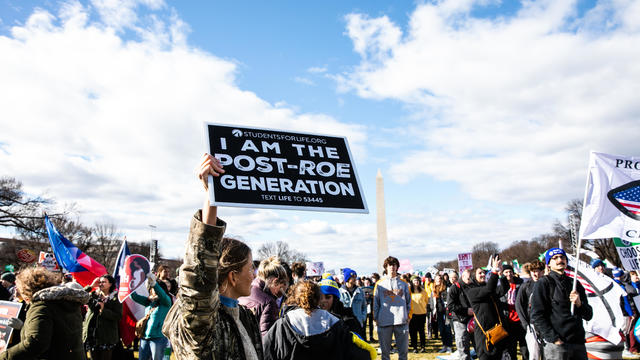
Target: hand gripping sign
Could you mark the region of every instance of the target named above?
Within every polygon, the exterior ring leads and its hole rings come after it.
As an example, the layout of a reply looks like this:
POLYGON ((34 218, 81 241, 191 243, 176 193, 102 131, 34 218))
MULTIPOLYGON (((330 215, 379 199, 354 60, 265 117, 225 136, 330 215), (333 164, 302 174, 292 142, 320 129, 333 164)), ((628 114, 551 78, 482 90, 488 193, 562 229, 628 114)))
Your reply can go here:
POLYGON ((361 213, 369 213, 346 138, 312 134, 291 133, 282 131, 210 124, 205 124, 206 136, 208 140, 208 152, 219 159, 225 170, 224 174, 217 178, 210 187, 212 204, 228 206, 361 213))
POLYGON ((119 301, 122 302, 134 292, 139 287, 144 284, 148 273, 150 272, 150 265, 148 260, 142 255, 134 254, 135 255, 130 255, 125 258, 124 266, 120 270, 121 275, 118 296, 119 301))

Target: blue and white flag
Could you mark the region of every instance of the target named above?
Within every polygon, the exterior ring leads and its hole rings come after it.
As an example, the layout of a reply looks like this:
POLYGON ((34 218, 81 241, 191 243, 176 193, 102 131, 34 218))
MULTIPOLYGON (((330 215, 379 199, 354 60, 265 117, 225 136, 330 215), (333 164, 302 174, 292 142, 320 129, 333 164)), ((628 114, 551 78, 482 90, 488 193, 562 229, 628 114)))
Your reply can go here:
POLYGON ((113 275, 115 282, 116 288, 120 287, 119 286, 120 276, 120 270, 124 267, 125 261, 126 256, 130 255, 131 253, 128 246, 128 243, 125 236, 123 240, 114 268, 113 275))

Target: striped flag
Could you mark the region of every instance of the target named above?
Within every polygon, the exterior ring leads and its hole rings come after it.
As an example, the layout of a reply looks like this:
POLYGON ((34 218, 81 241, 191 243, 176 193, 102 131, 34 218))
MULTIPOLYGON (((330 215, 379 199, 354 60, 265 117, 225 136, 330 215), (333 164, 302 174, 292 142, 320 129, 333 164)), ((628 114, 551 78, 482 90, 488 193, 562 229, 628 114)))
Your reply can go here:
POLYGON ((612 190, 608 193, 608 197, 612 204, 628 216, 640 221, 640 179, 626 184, 622 186, 612 190))
POLYGON ((95 278, 107 274, 106 268, 83 252, 61 234, 58 231, 47 216, 45 214, 45 223, 50 243, 57 262, 63 268, 72 274, 76 282, 83 286, 87 286, 91 284, 95 278))

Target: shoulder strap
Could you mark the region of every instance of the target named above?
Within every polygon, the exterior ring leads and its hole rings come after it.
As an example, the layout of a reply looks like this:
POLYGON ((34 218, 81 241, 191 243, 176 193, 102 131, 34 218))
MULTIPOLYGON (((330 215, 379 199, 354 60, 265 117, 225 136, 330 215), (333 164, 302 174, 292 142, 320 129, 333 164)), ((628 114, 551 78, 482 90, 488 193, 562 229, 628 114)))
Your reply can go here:
MULTIPOLYGON (((491 295, 490 297, 496 310, 496 314, 498 317, 499 323, 502 327, 502 324, 501 317, 499 312, 495 301, 491 295)), ((476 324, 480 327, 481 330, 485 335, 486 338, 486 333, 479 321, 474 311, 474 316, 476 324)))

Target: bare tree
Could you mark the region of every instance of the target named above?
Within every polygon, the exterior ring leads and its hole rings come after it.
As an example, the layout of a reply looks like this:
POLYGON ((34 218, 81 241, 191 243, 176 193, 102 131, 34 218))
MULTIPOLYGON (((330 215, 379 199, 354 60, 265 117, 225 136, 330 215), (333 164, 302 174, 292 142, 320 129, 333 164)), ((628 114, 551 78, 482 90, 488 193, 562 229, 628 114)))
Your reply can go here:
POLYGON ((258 250, 257 254, 259 259, 265 259, 271 256, 277 256, 282 262, 286 262, 288 264, 298 261, 304 262, 308 261, 305 254, 296 250, 290 248, 288 243, 281 241, 275 242, 268 242, 263 244, 258 250))
POLYGON ((521 264, 535 260, 548 248, 543 244, 544 243, 536 240, 526 241, 528 240, 521 240, 512 243, 509 247, 505 248, 501 253, 501 258, 506 261, 510 261, 517 260, 521 264))
POLYGON ((108 269, 112 269, 115 263, 118 253, 117 253, 121 245, 122 234, 114 223, 106 221, 96 223, 92 230, 92 234, 93 250, 90 255, 94 259, 102 264, 108 269))
MULTIPOLYGON (((77 216, 73 217, 69 215, 61 215, 50 219, 55 228, 66 238, 77 247, 85 253, 92 250, 93 245, 92 238, 92 228, 82 224, 77 216)), ((48 236, 45 223, 44 218, 34 218, 24 221, 28 224, 28 228, 18 228, 17 231, 20 238, 24 240, 49 244, 48 236)))
MULTIPOLYGON (((0 177, 0 227, 10 227, 17 230, 30 231, 36 231, 35 224, 44 219, 42 213, 46 206, 54 204, 52 200, 41 197, 31 197, 26 194, 22 188, 21 182, 12 177, 0 177)), ((51 212, 50 217, 54 218, 64 214, 51 212)))
POLYGON ((441 261, 435 264, 434 268, 441 270, 447 268, 452 268, 457 270, 458 268, 458 260, 456 259, 452 259, 454 260, 445 261, 441 261))
POLYGON ((488 262, 490 256, 494 254, 499 252, 498 244, 494 242, 486 241, 477 244, 473 246, 472 251, 472 260, 474 268, 486 266, 488 262))

